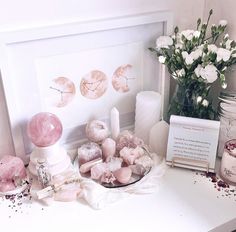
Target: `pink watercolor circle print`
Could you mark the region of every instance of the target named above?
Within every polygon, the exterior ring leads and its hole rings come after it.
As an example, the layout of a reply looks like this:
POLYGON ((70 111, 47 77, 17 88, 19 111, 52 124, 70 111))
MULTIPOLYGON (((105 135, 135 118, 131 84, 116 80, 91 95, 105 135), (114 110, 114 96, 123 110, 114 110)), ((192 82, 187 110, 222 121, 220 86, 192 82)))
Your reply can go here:
POLYGON ((114 89, 118 92, 123 93, 127 92, 131 89, 130 88, 129 84, 130 85, 132 80, 137 79, 133 76, 132 69, 132 65, 129 64, 123 65, 117 68, 113 74, 112 79, 112 85, 114 89))
POLYGON ((83 77, 80 84, 80 89, 82 96, 83 96, 89 99, 95 99, 99 98, 106 92, 108 85, 108 80, 106 75, 101 71, 97 70, 94 70, 90 72, 83 77))
POLYGON ((58 107, 64 107, 68 105, 73 99, 76 93, 76 89, 74 83, 69 79, 65 77, 59 77, 52 80, 52 83, 49 88, 50 88, 51 94, 53 94, 54 95, 53 100, 53 106, 58 107))
POLYGON ((46 112, 42 112, 33 116, 29 122, 28 121, 27 129, 27 133, 32 143, 39 147, 46 147, 55 144, 60 138, 61 137, 63 128, 61 122, 57 116, 51 113, 46 112))

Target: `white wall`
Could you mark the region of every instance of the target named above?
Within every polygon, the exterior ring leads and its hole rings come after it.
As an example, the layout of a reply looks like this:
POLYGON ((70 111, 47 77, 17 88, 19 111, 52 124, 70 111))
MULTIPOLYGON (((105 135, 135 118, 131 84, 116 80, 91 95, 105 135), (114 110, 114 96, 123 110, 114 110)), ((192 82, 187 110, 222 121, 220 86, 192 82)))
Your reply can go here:
MULTIPOLYGON (((197 18, 203 16, 205 4, 205 0, 84 0, 29 0, 0 0, 0 28, 7 28, 16 25, 30 25, 67 20, 75 18, 78 18, 82 20, 102 17, 119 16, 136 13, 140 13, 148 11, 165 10, 169 10, 173 11, 174 17, 174 24, 179 26, 182 29, 193 27, 196 23, 197 18)), ((0 157, 4 154, 13 154, 13 148, 8 124, 6 108, 3 93, 2 86, 0 83, 0 157)))
MULTIPOLYGON (((220 19, 224 19, 228 20, 227 31, 231 39, 234 39, 236 42, 236 13, 235 15, 236 1, 234 0, 220 0, 222 1, 216 0, 206 0, 206 4, 204 13, 205 17, 206 17, 210 9, 213 9, 214 13, 211 22, 217 24, 220 19)), ((231 91, 236 91, 236 64, 231 71, 226 75, 228 85, 227 89, 231 91)))
POLYGON ((202 15, 205 0, 84 0, 86 1, 78 0, 20 0, 22 1, 14 0, 0 0, 1 7, 0 10, 0 25, 18 24, 34 22, 41 22, 54 21, 72 18, 82 18, 84 19, 117 15, 123 15, 131 13, 159 10, 164 10, 168 9, 173 11, 175 16, 175 23, 187 26, 191 25, 194 19, 202 15))

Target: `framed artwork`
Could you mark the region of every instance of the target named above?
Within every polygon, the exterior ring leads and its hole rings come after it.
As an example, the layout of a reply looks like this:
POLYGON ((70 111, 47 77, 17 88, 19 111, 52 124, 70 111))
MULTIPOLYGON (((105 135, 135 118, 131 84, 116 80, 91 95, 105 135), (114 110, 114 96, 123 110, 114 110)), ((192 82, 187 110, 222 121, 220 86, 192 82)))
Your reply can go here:
POLYGON ((26 161, 32 149, 32 145, 26 133, 27 123, 32 116, 39 112, 50 112, 56 114, 63 123, 63 135, 60 142, 70 148, 75 147, 84 136, 84 126, 91 119, 100 119, 109 122, 109 113, 112 107, 116 106, 120 113, 121 127, 131 126, 134 122, 135 98, 138 92, 144 90, 151 90, 163 92, 166 104, 168 100, 169 79, 165 79, 165 83, 161 83, 161 76, 165 75, 165 70, 159 66, 155 57, 148 51, 148 47, 155 46, 156 37, 165 34, 170 34, 172 29, 172 13, 163 11, 122 17, 101 19, 83 22, 79 21, 67 22, 31 28, 17 29, 0 33, 0 65, 5 95, 7 104, 12 135, 16 155, 26 161))

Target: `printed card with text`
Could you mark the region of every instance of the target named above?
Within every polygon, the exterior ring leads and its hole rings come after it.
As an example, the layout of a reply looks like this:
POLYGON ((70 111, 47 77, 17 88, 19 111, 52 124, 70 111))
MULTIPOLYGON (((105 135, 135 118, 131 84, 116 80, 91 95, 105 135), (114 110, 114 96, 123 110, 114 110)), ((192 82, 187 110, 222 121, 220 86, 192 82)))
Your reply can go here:
POLYGON ((215 169, 215 164, 217 149, 219 133, 220 123, 219 121, 208 120, 195 118, 185 117, 172 115, 170 119, 170 127, 168 141, 167 155, 166 160, 167 164, 174 166, 183 167, 193 169, 213 172, 215 169))

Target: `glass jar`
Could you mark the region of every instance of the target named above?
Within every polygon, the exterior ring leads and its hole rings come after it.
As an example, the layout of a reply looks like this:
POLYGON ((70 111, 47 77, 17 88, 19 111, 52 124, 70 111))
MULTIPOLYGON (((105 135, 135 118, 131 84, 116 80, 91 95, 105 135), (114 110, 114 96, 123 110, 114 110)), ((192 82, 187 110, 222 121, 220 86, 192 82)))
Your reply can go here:
POLYGON ((51 175, 49 171, 49 169, 47 163, 45 159, 38 159, 37 162, 36 168, 37 172, 38 180, 42 187, 44 188, 48 186, 51 180, 51 175))
POLYGON ((236 183, 236 139, 232 139, 234 140, 227 141, 225 144, 222 160, 221 162, 220 173, 221 178, 227 182, 228 184, 232 184, 235 185, 236 183))
POLYGON ((224 151, 224 147, 226 142, 232 139, 236 139, 236 93, 228 92, 221 92, 219 98, 220 102, 219 103, 219 107, 218 111, 220 119, 220 131, 219 136, 218 153, 218 157, 222 157, 224 151))

